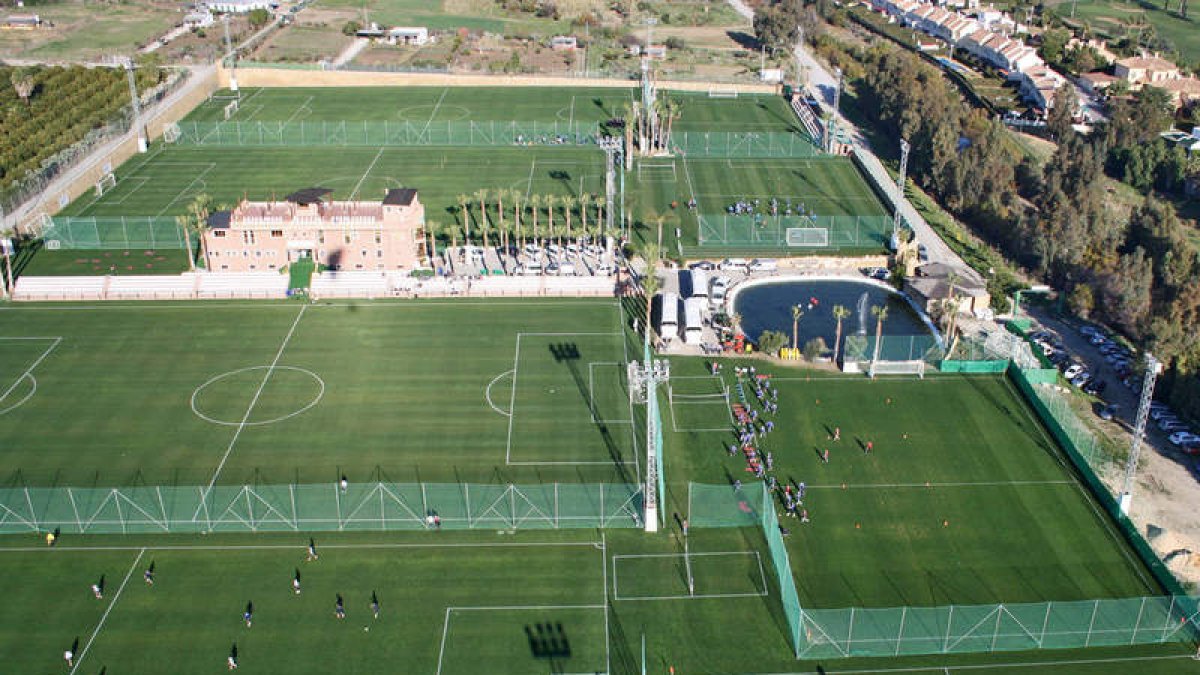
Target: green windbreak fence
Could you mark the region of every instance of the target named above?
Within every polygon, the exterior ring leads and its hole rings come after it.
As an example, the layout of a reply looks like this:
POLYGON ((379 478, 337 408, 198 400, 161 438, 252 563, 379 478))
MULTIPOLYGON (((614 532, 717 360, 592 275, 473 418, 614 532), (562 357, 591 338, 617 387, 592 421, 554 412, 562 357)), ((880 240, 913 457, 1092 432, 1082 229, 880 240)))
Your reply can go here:
POLYGON ((154 249, 185 249, 186 236, 173 216, 124 216, 100 217, 54 216, 43 227, 41 235, 47 250, 154 249))
POLYGON ((174 144, 197 146, 276 146, 285 147, 352 146, 391 147, 400 146, 509 146, 518 145, 561 146, 595 145, 598 131, 596 123, 564 120, 547 122, 529 121, 441 121, 415 122, 399 120, 321 121, 186 121, 178 123, 179 134, 174 144))
POLYGON ((714 132, 674 131, 671 135, 670 144, 675 153, 689 157, 810 158, 820 156, 822 152, 807 135, 800 132, 714 132))
POLYGON ((725 485, 689 485, 689 514, 692 527, 761 527, 777 574, 789 638, 799 658, 805 659, 988 652, 1045 649, 1068 649, 1105 646, 1195 642, 1200 635, 1200 599, 1188 596, 1176 585, 1164 585, 1170 594, 1162 596, 1057 601, 1034 603, 913 607, 812 609, 801 607, 771 493, 761 484, 750 483, 737 490, 725 485))
POLYGON ((760 214, 741 215, 716 213, 698 215, 698 246, 703 247, 736 247, 740 249, 752 249, 758 247, 768 251, 783 248, 799 251, 809 250, 881 248, 887 244, 891 235, 892 218, 881 215, 847 216, 772 216, 760 214))
POLYGON ((640 527, 643 507, 641 486, 626 484, 557 484, 526 485, 369 483, 349 485, 345 492, 336 485, 283 485, 127 487, 121 488, 16 487, 0 488, 0 534, 61 530, 66 533, 170 533, 276 531, 319 531, 461 529, 547 529, 640 527))

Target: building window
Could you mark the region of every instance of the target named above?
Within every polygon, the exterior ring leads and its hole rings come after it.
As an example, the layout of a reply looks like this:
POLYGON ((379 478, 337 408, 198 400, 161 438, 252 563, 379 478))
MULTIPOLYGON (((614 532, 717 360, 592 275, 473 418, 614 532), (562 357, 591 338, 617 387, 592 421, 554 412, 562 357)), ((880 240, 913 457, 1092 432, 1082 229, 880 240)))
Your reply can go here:
POLYGON ((270 236, 273 238, 281 238, 283 235, 283 231, 281 230, 271 230, 270 236))
POLYGON ((213 236, 217 238, 225 238, 227 234, 225 230, 213 230, 213 236))

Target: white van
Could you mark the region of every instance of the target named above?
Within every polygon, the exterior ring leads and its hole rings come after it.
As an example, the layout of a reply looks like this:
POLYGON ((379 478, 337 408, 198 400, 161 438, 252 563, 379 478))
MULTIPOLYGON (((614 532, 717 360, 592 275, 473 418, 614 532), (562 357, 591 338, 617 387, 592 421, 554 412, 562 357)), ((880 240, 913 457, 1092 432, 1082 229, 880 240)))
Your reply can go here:
POLYGON ((749 270, 753 272, 773 272, 778 270, 778 262, 774 259, 754 259, 749 266, 749 270))
POLYGON ((693 345, 698 345, 702 343, 702 337, 703 319, 705 300, 702 298, 692 297, 685 300, 685 328, 684 339, 686 344, 693 345))
POLYGON ((663 293, 660 297, 660 311, 659 334, 662 339, 669 341, 677 338, 679 333, 678 314, 679 299, 677 294, 673 293, 663 293))
POLYGON ((691 287, 690 298, 708 298, 709 282, 707 273, 699 269, 690 270, 691 287))

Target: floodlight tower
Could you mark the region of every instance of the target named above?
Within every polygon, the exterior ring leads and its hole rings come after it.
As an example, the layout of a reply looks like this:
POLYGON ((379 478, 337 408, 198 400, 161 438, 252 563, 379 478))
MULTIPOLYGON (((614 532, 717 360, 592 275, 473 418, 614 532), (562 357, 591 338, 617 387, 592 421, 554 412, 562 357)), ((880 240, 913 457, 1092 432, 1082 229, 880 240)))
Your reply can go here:
POLYGON ((1146 353, 1146 367, 1135 425, 1122 490, 1119 501, 1120 510, 1122 514, 1128 516, 1130 510, 1134 478, 1137 470, 1137 465, 1151 405, 1156 378, 1164 370, 1162 365, 1152 354, 1146 353))
POLYGON ((143 153, 148 150, 148 142, 143 121, 140 100, 136 85, 134 70, 135 66, 132 58, 124 58, 122 63, 126 72, 131 101, 131 128, 136 132, 138 152, 143 153))
POLYGON ((236 76, 236 54, 233 49, 231 39, 229 25, 229 14, 222 14, 222 20, 224 31, 224 37, 226 49, 226 59, 229 69, 229 80, 230 90, 234 92, 238 92, 238 86, 236 76))
POLYGON ((910 149, 910 145, 903 137, 900 141, 901 155, 899 174, 897 178, 897 197, 895 204, 893 223, 892 243, 894 249, 898 250, 899 246, 899 231, 901 218, 901 214, 899 206, 904 197, 906 181, 906 173, 910 149))

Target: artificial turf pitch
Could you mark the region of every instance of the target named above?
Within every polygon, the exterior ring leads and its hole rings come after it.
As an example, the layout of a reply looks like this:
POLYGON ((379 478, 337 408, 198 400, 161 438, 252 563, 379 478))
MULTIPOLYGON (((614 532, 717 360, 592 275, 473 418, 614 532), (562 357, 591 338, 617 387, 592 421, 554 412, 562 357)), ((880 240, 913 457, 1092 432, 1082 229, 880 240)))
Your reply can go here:
MULTIPOLYGON (((333 482, 344 472, 352 481, 529 483, 626 480, 640 474, 638 434, 613 363, 625 362, 625 322, 612 300, 495 302, 22 306, 0 310, 0 374, 11 387, 0 420, 6 485, 71 486, 333 482)), ((164 661, 179 673, 217 670, 236 641, 243 669, 253 672, 599 672, 640 673, 640 640, 645 633, 651 672, 802 672, 819 664, 792 660, 775 579, 757 529, 692 529, 687 562, 672 515, 687 512, 688 481, 724 486, 735 476, 752 483, 721 447, 730 440, 725 402, 672 405, 665 401, 668 532, 653 537, 634 530, 319 534, 320 562, 302 563, 307 535, 69 536, 48 550, 33 533, 0 540, 0 562, 10 609, 0 617, 0 660, 25 673, 54 669, 75 638, 89 647, 81 672, 159 673, 164 661), (367 616, 372 591, 384 607, 378 625, 367 616), (288 587, 297 566, 305 582, 300 599, 288 587), (348 619, 333 617, 335 595, 346 597, 348 619), (254 627, 240 623, 246 602, 256 603, 254 627), (104 575, 105 600, 93 599, 88 587, 104 575), (141 580, 150 560, 157 566, 153 589, 141 580), (30 611, 49 618, 50 628, 28 622, 30 611)), ((1017 394, 1002 378, 951 376, 871 382, 779 368, 780 426, 768 442, 780 477, 806 481, 811 524, 783 520, 802 603, 811 608, 911 606, 1123 597, 1160 593, 1078 484, 1017 394), (830 425, 842 429, 841 446, 828 439, 830 425), (828 466, 816 458, 823 447, 834 448, 828 466), (869 456, 856 443, 868 437, 876 446, 869 456)), ((1174 672, 1181 647, 828 662, 826 670, 1072 660, 1058 672, 1174 672), (1079 665, 1077 660, 1146 657, 1172 658, 1079 665)), ((723 389, 705 380, 700 359, 675 360, 679 389, 702 394, 723 389)))

